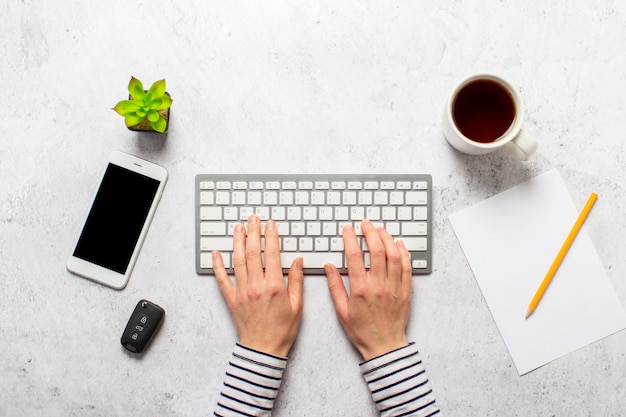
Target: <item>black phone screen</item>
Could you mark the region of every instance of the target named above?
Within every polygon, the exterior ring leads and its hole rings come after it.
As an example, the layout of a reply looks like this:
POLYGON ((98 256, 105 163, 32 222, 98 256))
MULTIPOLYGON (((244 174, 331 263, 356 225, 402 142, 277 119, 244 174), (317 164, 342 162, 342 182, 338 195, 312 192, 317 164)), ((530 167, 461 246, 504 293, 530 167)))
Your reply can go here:
POLYGON ((145 176, 114 164, 109 163, 84 226, 73 254, 76 257, 122 274, 125 274, 157 191, 160 184, 158 180, 145 176))

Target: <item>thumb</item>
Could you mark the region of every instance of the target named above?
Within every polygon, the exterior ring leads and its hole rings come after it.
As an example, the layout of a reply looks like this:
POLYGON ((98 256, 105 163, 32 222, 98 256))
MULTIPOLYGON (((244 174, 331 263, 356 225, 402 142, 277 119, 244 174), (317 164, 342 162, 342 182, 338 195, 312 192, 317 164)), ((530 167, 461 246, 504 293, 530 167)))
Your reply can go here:
POLYGON ((347 316, 348 301, 349 299, 348 295, 340 274, 336 267, 331 264, 326 264, 324 267, 327 278, 329 291, 335 307, 336 312, 340 320, 347 316))
POLYGON ((302 307, 303 281, 304 283, 303 264, 303 258, 298 256, 292 263, 289 270, 288 275, 288 286, 287 290, 289 298, 293 304, 297 305, 300 310, 302 307))

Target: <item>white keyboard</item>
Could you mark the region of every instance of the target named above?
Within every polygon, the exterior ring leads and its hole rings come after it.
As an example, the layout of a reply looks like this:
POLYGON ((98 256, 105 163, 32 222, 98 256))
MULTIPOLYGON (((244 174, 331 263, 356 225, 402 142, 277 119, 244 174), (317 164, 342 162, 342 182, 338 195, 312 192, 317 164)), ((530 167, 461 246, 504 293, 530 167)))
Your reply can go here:
POLYGON ((324 274, 323 265, 332 262, 343 274, 347 272, 341 234, 343 226, 348 224, 354 227, 364 251, 365 264, 369 267, 369 252, 360 227, 362 219, 367 219, 377 226, 382 226, 397 239, 401 239, 411 254, 413 274, 429 274, 432 269, 432 177, 426 174, 412 175, 315 175, 199 174, 195 181, 196 237, 196 270, 198 274, 213 274, 211 251, 221 251, 227 270, 232 273, 233 230, 236 223, 245 223, 251 214, 256 213, 263 222, 270 219, 275 221, 279 233, 282 267, 286 274, 294 258, 302 256, 305 274, 324 274))

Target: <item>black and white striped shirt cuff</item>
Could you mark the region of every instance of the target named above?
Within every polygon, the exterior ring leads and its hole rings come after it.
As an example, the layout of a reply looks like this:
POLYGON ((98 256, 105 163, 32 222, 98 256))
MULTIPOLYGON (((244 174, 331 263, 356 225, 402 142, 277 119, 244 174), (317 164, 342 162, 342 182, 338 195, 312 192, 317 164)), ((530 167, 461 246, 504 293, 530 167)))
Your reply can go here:
POLYGON ((225 380, 214 415, 219 416, 270 416, 287 362, 287 358, 278 357, 246 347, 240 344, 236 344, 227 368, 225 380))
POLYGON ((360 364, 361 371, 366 381, 379 412, 382 417, 399 416, 415 416, 426 417, 440 414, 417 348, 413 342, 407 346, 369 360, 360 364))

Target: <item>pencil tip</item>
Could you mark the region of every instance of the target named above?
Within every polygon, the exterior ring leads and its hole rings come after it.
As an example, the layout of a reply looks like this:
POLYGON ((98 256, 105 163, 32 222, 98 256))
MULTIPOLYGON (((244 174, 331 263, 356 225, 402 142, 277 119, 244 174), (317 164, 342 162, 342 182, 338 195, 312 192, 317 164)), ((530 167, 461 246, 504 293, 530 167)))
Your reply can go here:
POLYGON ((529 308, 527 311, 526 316, 525 314, 525 319, 526 319, 532 314, 533 310, 529 308))

